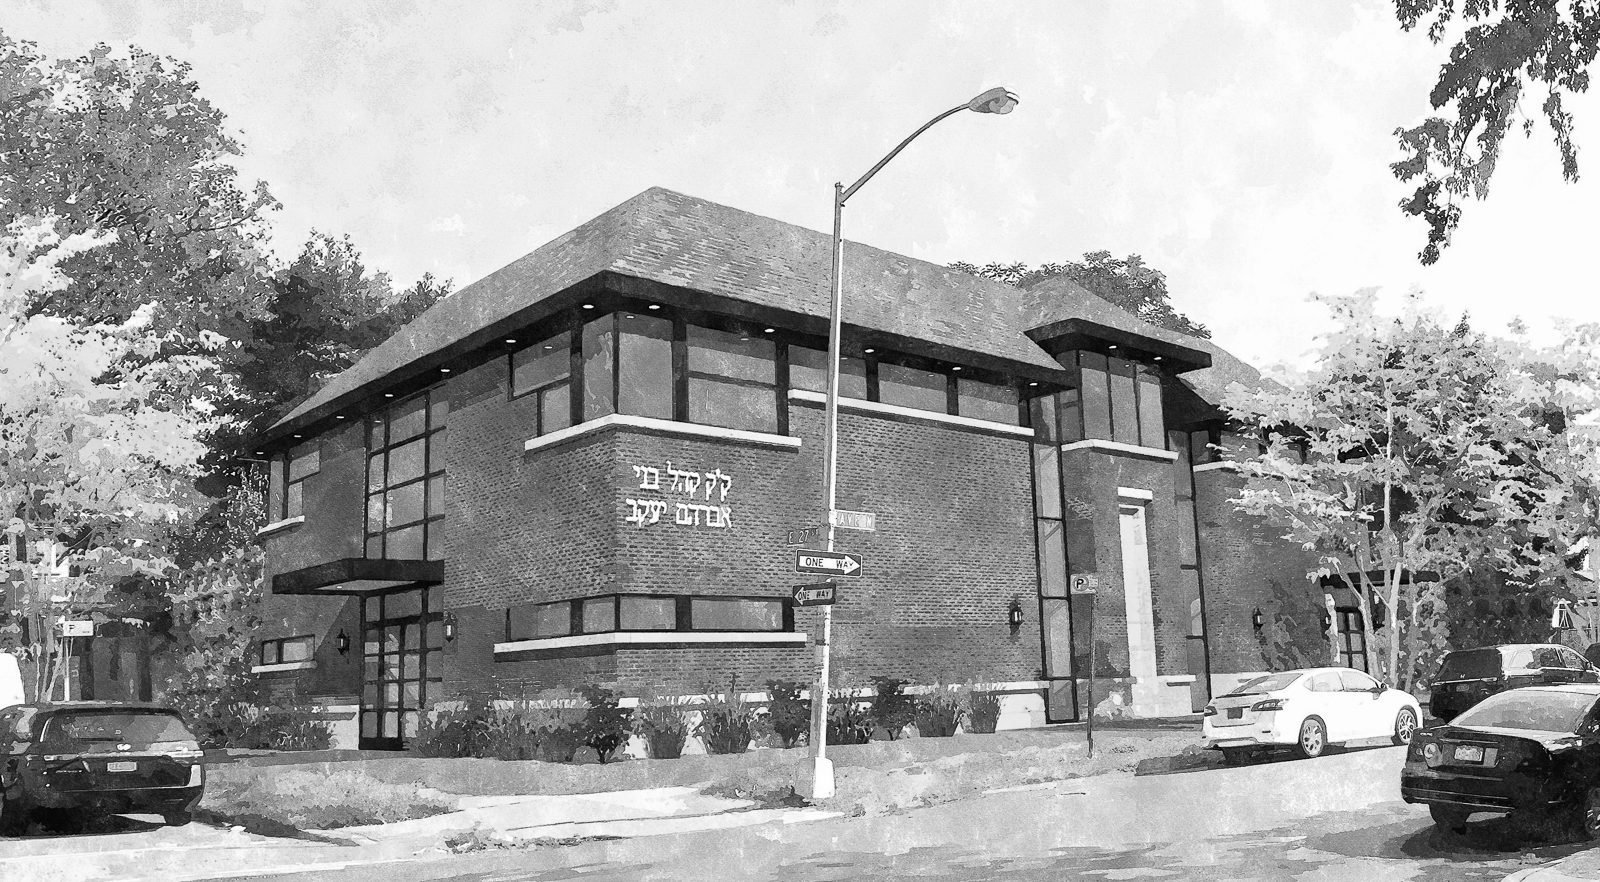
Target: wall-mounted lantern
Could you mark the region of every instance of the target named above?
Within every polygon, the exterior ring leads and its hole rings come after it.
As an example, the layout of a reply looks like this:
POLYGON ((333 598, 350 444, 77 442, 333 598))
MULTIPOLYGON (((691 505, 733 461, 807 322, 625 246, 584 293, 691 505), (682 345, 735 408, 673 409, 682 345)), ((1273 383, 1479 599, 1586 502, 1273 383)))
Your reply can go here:
POLYGON ((1008 621, 1012 635, 1018 634, 1023 622, 1023 612, 1022 605, 1019 598, 1012 598, 1008 612, 1008 621))
POLYGON ((1265 623, 1265 619, 1261 609, 1258 606, 1254 611, 1251 620, 1254 628, 1258 631, 1262 629, 1265 623))
POLYGON ((1374 630, 1381 629, 1385 626, 1388 616, 1387 609, 1382 597, 1374 594, 1371 607, 1373 620, 1372 625, 1374 630))
POLYGON ((350 638, 342 628, 336 636, 336 648, 339 654, 343 656, 347 654, 350 648, 350 638))
POLYGON ((443 635, 446 642, 451 642, 455 639, 457 622, 454 613, 446 613, 443 617, 443 635))
POLYGON ((1321 616, 1321 621, 1322 629, 1326 634, 1332 627, 1333 623, 1331 614, 1325 610, 1324 610, 1321 616))

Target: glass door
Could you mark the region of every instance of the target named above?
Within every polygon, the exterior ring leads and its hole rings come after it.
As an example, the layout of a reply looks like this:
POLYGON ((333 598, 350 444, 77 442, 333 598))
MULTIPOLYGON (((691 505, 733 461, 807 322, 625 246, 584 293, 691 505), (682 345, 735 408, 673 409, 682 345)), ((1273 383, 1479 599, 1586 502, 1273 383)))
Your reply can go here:
POLYGON ((442 615, 428 608, 428 589, 411 589, 363 598, 363 677, 359 748, 400 750, 415 733, 419 716, 439 694, 442 674, 442 615))

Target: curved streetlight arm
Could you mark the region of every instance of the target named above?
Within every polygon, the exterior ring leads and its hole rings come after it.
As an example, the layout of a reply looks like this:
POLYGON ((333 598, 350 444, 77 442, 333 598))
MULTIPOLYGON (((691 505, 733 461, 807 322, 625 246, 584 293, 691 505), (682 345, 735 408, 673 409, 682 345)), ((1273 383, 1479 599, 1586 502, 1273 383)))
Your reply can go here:
POLYGON ((940 121, 960 111, 969 109, 968 103, 957 106, 938 115, 925 124, 905 139, 852 185, 844 190, 837 198, 837 205, 842 206, 848 198, 870 179, 910 143, 917 137, 929 128, 940 121))

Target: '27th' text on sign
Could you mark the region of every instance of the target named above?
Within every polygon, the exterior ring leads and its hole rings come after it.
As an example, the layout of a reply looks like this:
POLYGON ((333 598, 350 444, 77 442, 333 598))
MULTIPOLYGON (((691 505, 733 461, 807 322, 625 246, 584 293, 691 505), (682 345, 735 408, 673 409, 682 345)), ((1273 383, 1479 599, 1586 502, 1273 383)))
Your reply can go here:
POLYGON ((731 527, 731 507, 725 503, 733 479, 718 468, 711 471, 683 470, 674 467, 668 460, 664 470, 651 466, 632 465, 634 476, 639 480, 638 489, 654 491, 661 496, 676 495, 679 499, 644 496, 623 500, 630 510, 623 521, 638 527, 662 523, 670 505, 672 512, 671 524, 723 528, 731 527))

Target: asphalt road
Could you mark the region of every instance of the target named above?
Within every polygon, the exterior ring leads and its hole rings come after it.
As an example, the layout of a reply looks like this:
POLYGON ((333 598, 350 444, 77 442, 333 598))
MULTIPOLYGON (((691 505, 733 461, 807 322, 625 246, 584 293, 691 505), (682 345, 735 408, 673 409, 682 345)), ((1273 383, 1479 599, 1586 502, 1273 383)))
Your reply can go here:
POLYGON ((1425 810, 1398 801, 1398 774, 1403 751, 1385 747, 1301 760, 1138 778, 1103 777, 1040 785, 889 815, 641 839, 419 856, 406 862, 273 876, 284 880, 521 882, 525 880, 768 880, 790 882, 878 879, 1003 880, 1139 879, 1228 880, 1492 880, 1587 848, 1583 843, 1534 843, 1502 820, 1481 815, 1463 836, 1434 829, 1425 810))

